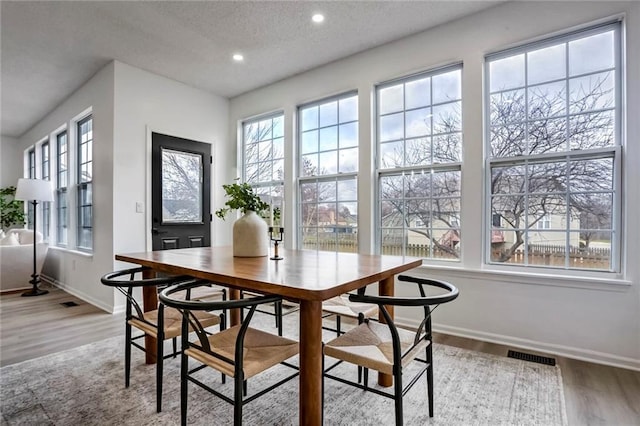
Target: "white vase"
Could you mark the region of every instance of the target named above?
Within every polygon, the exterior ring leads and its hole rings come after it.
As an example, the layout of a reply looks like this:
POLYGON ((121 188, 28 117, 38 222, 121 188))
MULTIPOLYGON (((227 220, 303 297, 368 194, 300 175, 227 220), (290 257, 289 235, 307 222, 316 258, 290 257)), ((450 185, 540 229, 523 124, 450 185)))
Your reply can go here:
POLYGON ((236 257, 260 257, 268 255, 269 245, 268 227, 265 221, 253 211, 249 211, 233 224, 233 255, 236 257))

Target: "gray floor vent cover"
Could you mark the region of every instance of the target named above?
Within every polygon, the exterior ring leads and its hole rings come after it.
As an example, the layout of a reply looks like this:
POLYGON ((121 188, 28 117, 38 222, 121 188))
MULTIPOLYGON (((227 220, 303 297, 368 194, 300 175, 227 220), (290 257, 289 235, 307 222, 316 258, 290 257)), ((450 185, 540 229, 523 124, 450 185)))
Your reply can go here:
POLYGON ((555 366, 556 362, 555 358, 545 357, 537 355, 525 353, 517 351, 509 350, 507 355, 508 357, 522 360, 546 365, 555 366))
POLYGON ((60 304, 66 307, 72 307, 79 306, 76 302, 72 301, 67 301, 69 302, 63 302, 60 304))

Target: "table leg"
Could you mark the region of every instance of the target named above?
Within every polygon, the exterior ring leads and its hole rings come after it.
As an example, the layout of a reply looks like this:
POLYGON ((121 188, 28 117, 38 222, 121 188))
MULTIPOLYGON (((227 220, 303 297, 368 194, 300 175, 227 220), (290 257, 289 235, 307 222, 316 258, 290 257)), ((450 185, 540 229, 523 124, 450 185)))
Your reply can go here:
MULTIPOLYGON (((156 286, 146 286, 142 288, 143 300, 143 308, 144 312, 156 310, 158 306, 157 291, 156 286)), ((145 346, 146 350, 145 361, 148 364, 156 364, 156 359, 157 347, 156 338, 149 335, 145 335, 145 346)), ((154 278, 156 275, 154 270, 145 270, 142 274, 144 279, 154 278)))
POLYGON ((300 388, 299 411, 299 424, 307 426, 320 426, 322 422, 322 349, 322 303, 318 301, 301 301, 300 306, 300 388))
MULTIPOLYGON (((379 282, 379 296, 394 296, 394 275, 379 282)), ((388 374, 378 373, 378 384, 381 386, 388 387, 392 386, 393 382, 393 376, 388 374)), ((392 319, 394 317, 394 306, 385 306, 392 319)), ((381 313, 379 313, 379 321, 382 323, 386 323, 386 321, 381 313)))
MULTIPOLYGON (((230 325, 233 326, 241 324, 241 309, 230 309, 230 325)), ((240 299, 240 290, 231 288, 229 288, 229 300, 236 300, 240 299)))

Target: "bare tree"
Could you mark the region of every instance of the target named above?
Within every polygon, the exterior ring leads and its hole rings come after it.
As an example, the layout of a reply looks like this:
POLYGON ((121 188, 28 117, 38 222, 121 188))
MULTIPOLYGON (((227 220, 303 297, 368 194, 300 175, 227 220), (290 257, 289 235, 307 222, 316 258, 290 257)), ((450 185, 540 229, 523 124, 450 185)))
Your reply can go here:
MULTIPOLYGON (((611 146, 614 142, 613 88, 606 85, 610 72, 592 78, 572 89, 568 96, 564 84, 549 88, 547 84, 531 89, 526 95, 524 90, 515 90, 492 95, 490 141, 492 158, 547 154, 611 146)), ((507 261, 525 241, 525 232, 547 215, 562 215, 569 221, 584 218, 608 216, 604 212, 612 207, 592 202, 595 195, 611 192, 613 160, 609 159, 566 159, 563 155, 550 159, 541 158, 526 164, 493 166, 491 178, 492 215, 500 217, 501 228, 513 231, 515 237, 510 246, 502 248, 496 261, 507 261)))
MULTIPOLYGON (((383 227, 400 227, 408 229, 410 233, 422 236, 429 240, 435 249, 456 258, 460 256, 458 243, 460 239, 459 229, 460 219, 460 172, 455 170, 451 171, 434 171, 434 173, 415 172, 411 174, 383 176, 380 190, 382 202, 381 213, 383 227)), ((430 137, 424 137, 406 141, 403 148, 397 148, 387 153, 383 159, 383 168, 401 167, 405 165, 418 166, 424 165, 427 169, 433 164, 456 163, 460 161, 460 139, 461 119, 460 102, 454 102, 445 112, 432 116, 428 115, 424 118, 425 128, 430 128, 433 120, 433 130, 439 134, 430 137)))

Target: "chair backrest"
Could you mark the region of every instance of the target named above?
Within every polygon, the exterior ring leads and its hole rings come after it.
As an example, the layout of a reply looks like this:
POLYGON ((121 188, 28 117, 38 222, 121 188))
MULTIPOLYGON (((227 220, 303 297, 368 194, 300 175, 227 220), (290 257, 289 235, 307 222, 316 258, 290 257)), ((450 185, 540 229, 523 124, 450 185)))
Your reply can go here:
MULTIPOLYGON (((250 308, 249 312, 244 319, 237 336, 235 350, 235 359, 243 359, 243 343, 246 332, 258 305, 268 303, 273 303, 283 300, 278 296, 262 296, 246 299, 218 301, 187 300, 183 298, 171 297, 177 292, 187 292, 196 287, 210 285, 210 281, 199 280, 170 286, 160 292, 159 299, 162 304, 179 310, 183 314, 182 334, 183 338, 182 343, 183 350, 192 345, 214 357, 237 367, 235 361, 227 358, 211 350, 207 334, 202 325, 192 311, 225 311, 229 309, 235 309, 250 308), (199 345, 195 345, 187 340, 189 327, 195 332, 198 338, 199 345)), ((225 323, 224 319, 221 324, 225 323)))
POLYGON ((370 303, 377 304, 386 322, 390 329, 393 341, 394 351, 394 361, 398 364, 403 355, 398 352, 400 347, 400 339, 399 334, 392 318, 385 306, 423 307, 424 311, 424 318, 416 331, 413 345, 405 351, 405 354, 410 352, 422 339, 428 340, 432 340, 432 329, 431 314, 434 309, 441 304, 449 302, 457 298, 459 294, 457 287, 445 281, 421 278, 403 275, 398 276, 398 281, 411 282, 417 284, 420 293, 420 297, 402 297, 382 296, 364 295, 365 288, 358 289, 358 294, 350 294, 348 299, 354 302, 370 303), (445 293, 429 296, 426 295, 425 286, 437 287, 448 291, 445 293), (436 305, 433 309, 430 307, 436 305))
POLYGON ((106 274, 101 277, 101 283, 107 286, 114 287, 125 296, 127 301, 126 314, 127 320, 131 319, 132 315, 132 308, 135 309, 138 319, 145 322, 143 312, 140 306, 133 296, 133 288, 151 286, 161 287, 188 281, 193 281, 194 278, 187 276, 177 276, 150 278, 136 278, 136 275, 152 269, 147 267, 137 267, 124 270, 117 271, 106 274))

